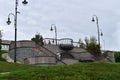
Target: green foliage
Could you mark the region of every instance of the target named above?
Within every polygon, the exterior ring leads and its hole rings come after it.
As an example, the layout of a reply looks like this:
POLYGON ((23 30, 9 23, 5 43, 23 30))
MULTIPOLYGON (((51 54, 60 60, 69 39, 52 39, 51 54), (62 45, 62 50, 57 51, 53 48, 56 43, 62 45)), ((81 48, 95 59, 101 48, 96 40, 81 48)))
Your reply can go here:
POLYGON ((85 40, 86 49, 88 47, 89 43, 90 43, 88 38, 86 36, 84 42, 85 40))
POLYGON ((98 56, 99 54, 100 56, 100 48, 96 41, 97 41, 95 37, 90 37, 89 43, 88 44, 86 48, 89 52, 93 54, 98 56))
MULTIPOLYGON (((21 64, 13 63, 11 63, 0 61, 0 73, 5 72, 9 72, 19 70, 24 70, 32 67, 33 66, 21 64)), ((0 78, 0 80, 1 80, 1 79, 0 78)))
POLYGON ((100 46, 97 44, 97 41, 96 38, 94 36, 90 37, 90 39, 88 37, 85 37, 84 41, 85 43, 83 43, 83 41, 81 39, 79 40, 80 46, 83 46, 81 48, 84 47, 85 49, 94 55, 98 56, 101 55, 100 46), (84 46, 83 45, 84 45, 84 46))
POLYGON ((78 64, 69 65, 53 66, 37 66, 39 67, 33 66, 33 68, 23 69, 11 72, 8 74, 0 75, 0 80, 2 79, 5 80, 119 80, 120 78, 119 73, 120 75, 120 64, 112 63, 76 63, 78 64))
POLYGON ((7 50, 1 50, 1 54, 5 53, 9 53, 8 52, 7 50))
POLYGON ((43 45, 43 39, 42 35, 41 35, 38 33, 34 35, 36 36, 31 39, 31 40, 37 43, 40 43, 40 45, 43 45))
POLYGON ((85 44, 83 43, 82 39, 79 39, 79 43, 78 41, 79 45, 80 48, 85 48, 85 44))
MULTIPOLYGON (((6 61, 4 58, 0 57, 0 61, 6 61)), ((1 56, 1 55, 0 54, 0 56, 1 56)))
POLYGON ((114 57, 115 55, 115 62, 120 62, 120 52, 115 52, 114 57))
POLYGON ((106 59, 108 55, 108 51, 104 51, 102 54, 102 57, 103 55, 106 59))

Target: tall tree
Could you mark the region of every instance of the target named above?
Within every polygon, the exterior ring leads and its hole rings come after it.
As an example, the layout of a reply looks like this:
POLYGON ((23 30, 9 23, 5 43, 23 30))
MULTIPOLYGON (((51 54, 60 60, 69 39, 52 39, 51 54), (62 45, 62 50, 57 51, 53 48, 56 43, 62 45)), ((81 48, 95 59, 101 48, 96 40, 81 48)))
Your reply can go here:
POLYGON ((97 41, 95 37, 93 36, 91 37, 90 37, 89 41, 90 41, 88 45, 87 50, 91 53, 98 56, 101 54, 99 44, 98 46, 97 41))
POLYGON ((38 44, 43 45, 43 39, 42 35, 41 35, 38 33, 34 35, 36 36, 31 39, 31 40, 37 43, 37 44, 40 43, 38 44))
POLYGON ((85 48, 85 45, 81 38, 80 37, 78 44, 79 42, 79 47, 81 48, 85 48))
MULTIPOLYGON (((85 47, 84 48, 89 52, 94 55, 98 56, 101 55, 100 47, 97 42, 96 38, 93 36, 89 38, 87 37, 85 37, 84 41, 86 43, 83 43, 85 47)), ((79 43, 80 43, 84 42, 82 41, 80 38, 79 43)))
POLYGON ((85 37, 84 42, 85 40, 85 48, 87 48, 90 42, 88 38, 89 37, 85 37))

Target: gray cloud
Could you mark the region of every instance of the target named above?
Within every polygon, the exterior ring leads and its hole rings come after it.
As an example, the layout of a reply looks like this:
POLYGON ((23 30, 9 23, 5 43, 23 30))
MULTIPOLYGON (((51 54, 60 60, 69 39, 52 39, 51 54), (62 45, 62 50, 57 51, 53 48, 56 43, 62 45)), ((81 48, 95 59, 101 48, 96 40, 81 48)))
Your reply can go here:
MULTIPOLYGON (((119 4, 120 2, 119 0, 54 0, 56 1, 48 0, 39 0, 33 1, 35 0, 29 0, 29 4, 25 6, 24 7, 21 3, 22 0, 19 0, 19 4, 18 9, 20 12, 20 14, 18 14, 18 40, 25 39, 29 39, 34 36, 35 33, 38 32, 44 36, 42 37, 49 37, 54 38, 54 32, 51 32, 50 29, 51 24, 55 24, 57 27, 58 34, 58 38, 68 37, 73 38, 76 42, 80 38, 84 39, 85 36, 96 36, 97 38, 97 29, 96 24, 91 22, 91 18, 93 14, 96 14, 98 16, 99 20, 99 25, 102 30, 104 34, 104 35, 101 39, 102 49, 103 47, 103 40, 105 41, 105 45, 106 49, 114 50, 118 50, 120 49, 119 36, 120 29, 119 26, 120 18, 119 20, 120 14, 119 8, 120 6, 119 4)), ((0 11, 1 12, 0 19, 0 27, 3 31, 3 39, 10 39, 14 40, 14 24, 12 24, 9 26, 5 23, 7 19, 8 14, 11 12, 15 13, 14 12, 14 6, 15 1, 13 0, 12 1, 6 0, 0 0, 0 6, 1 4, 0 11)), ((13 22, 13 18, 11 15, 12 20, 13 22)))

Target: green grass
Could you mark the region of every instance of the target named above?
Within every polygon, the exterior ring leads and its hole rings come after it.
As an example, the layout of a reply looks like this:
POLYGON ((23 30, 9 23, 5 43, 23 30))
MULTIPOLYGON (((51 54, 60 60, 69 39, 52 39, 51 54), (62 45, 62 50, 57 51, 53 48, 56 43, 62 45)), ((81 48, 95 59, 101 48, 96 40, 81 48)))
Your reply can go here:
MULTIPOLYGON (((27 67, 25 68, 21 66, 24 66, 26 65, 19 65, 21 68, 22 69, 17 69, 17 66, 14 72, 12 69, 10 74, 3 74, 5 75, 1 74, 0 76, 0 80, 120 80, 120 64, 118 63, 76 63, 78 64, 68 65, 52 66, 35 66, 29 67, 31 66, 26 66, 27 67)), ((19 64, 13 64, 16 66, 19 64)), ((0 69, 2 70, 1 67, 0 69)))
POLYGON ((0 61, 0 73, 4 72, 8 72, 20 70, 24 70, 31 67, 33 66, 21 64, 14 63, 10 63, 2 61, 0 61))

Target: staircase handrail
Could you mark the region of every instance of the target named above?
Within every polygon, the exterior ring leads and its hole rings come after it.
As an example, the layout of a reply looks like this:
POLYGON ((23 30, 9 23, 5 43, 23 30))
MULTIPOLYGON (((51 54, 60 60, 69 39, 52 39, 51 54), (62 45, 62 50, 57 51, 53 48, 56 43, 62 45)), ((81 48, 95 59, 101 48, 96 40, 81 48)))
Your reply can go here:
MULTIPOLYGON (((44 47, 44 46, 38 45, 40 46, 52 54, 56 56, 58 56, 50 50, 44 47)), ((66 63, 56 57, 56 59, 64 64, 66 64, 66 63)))

